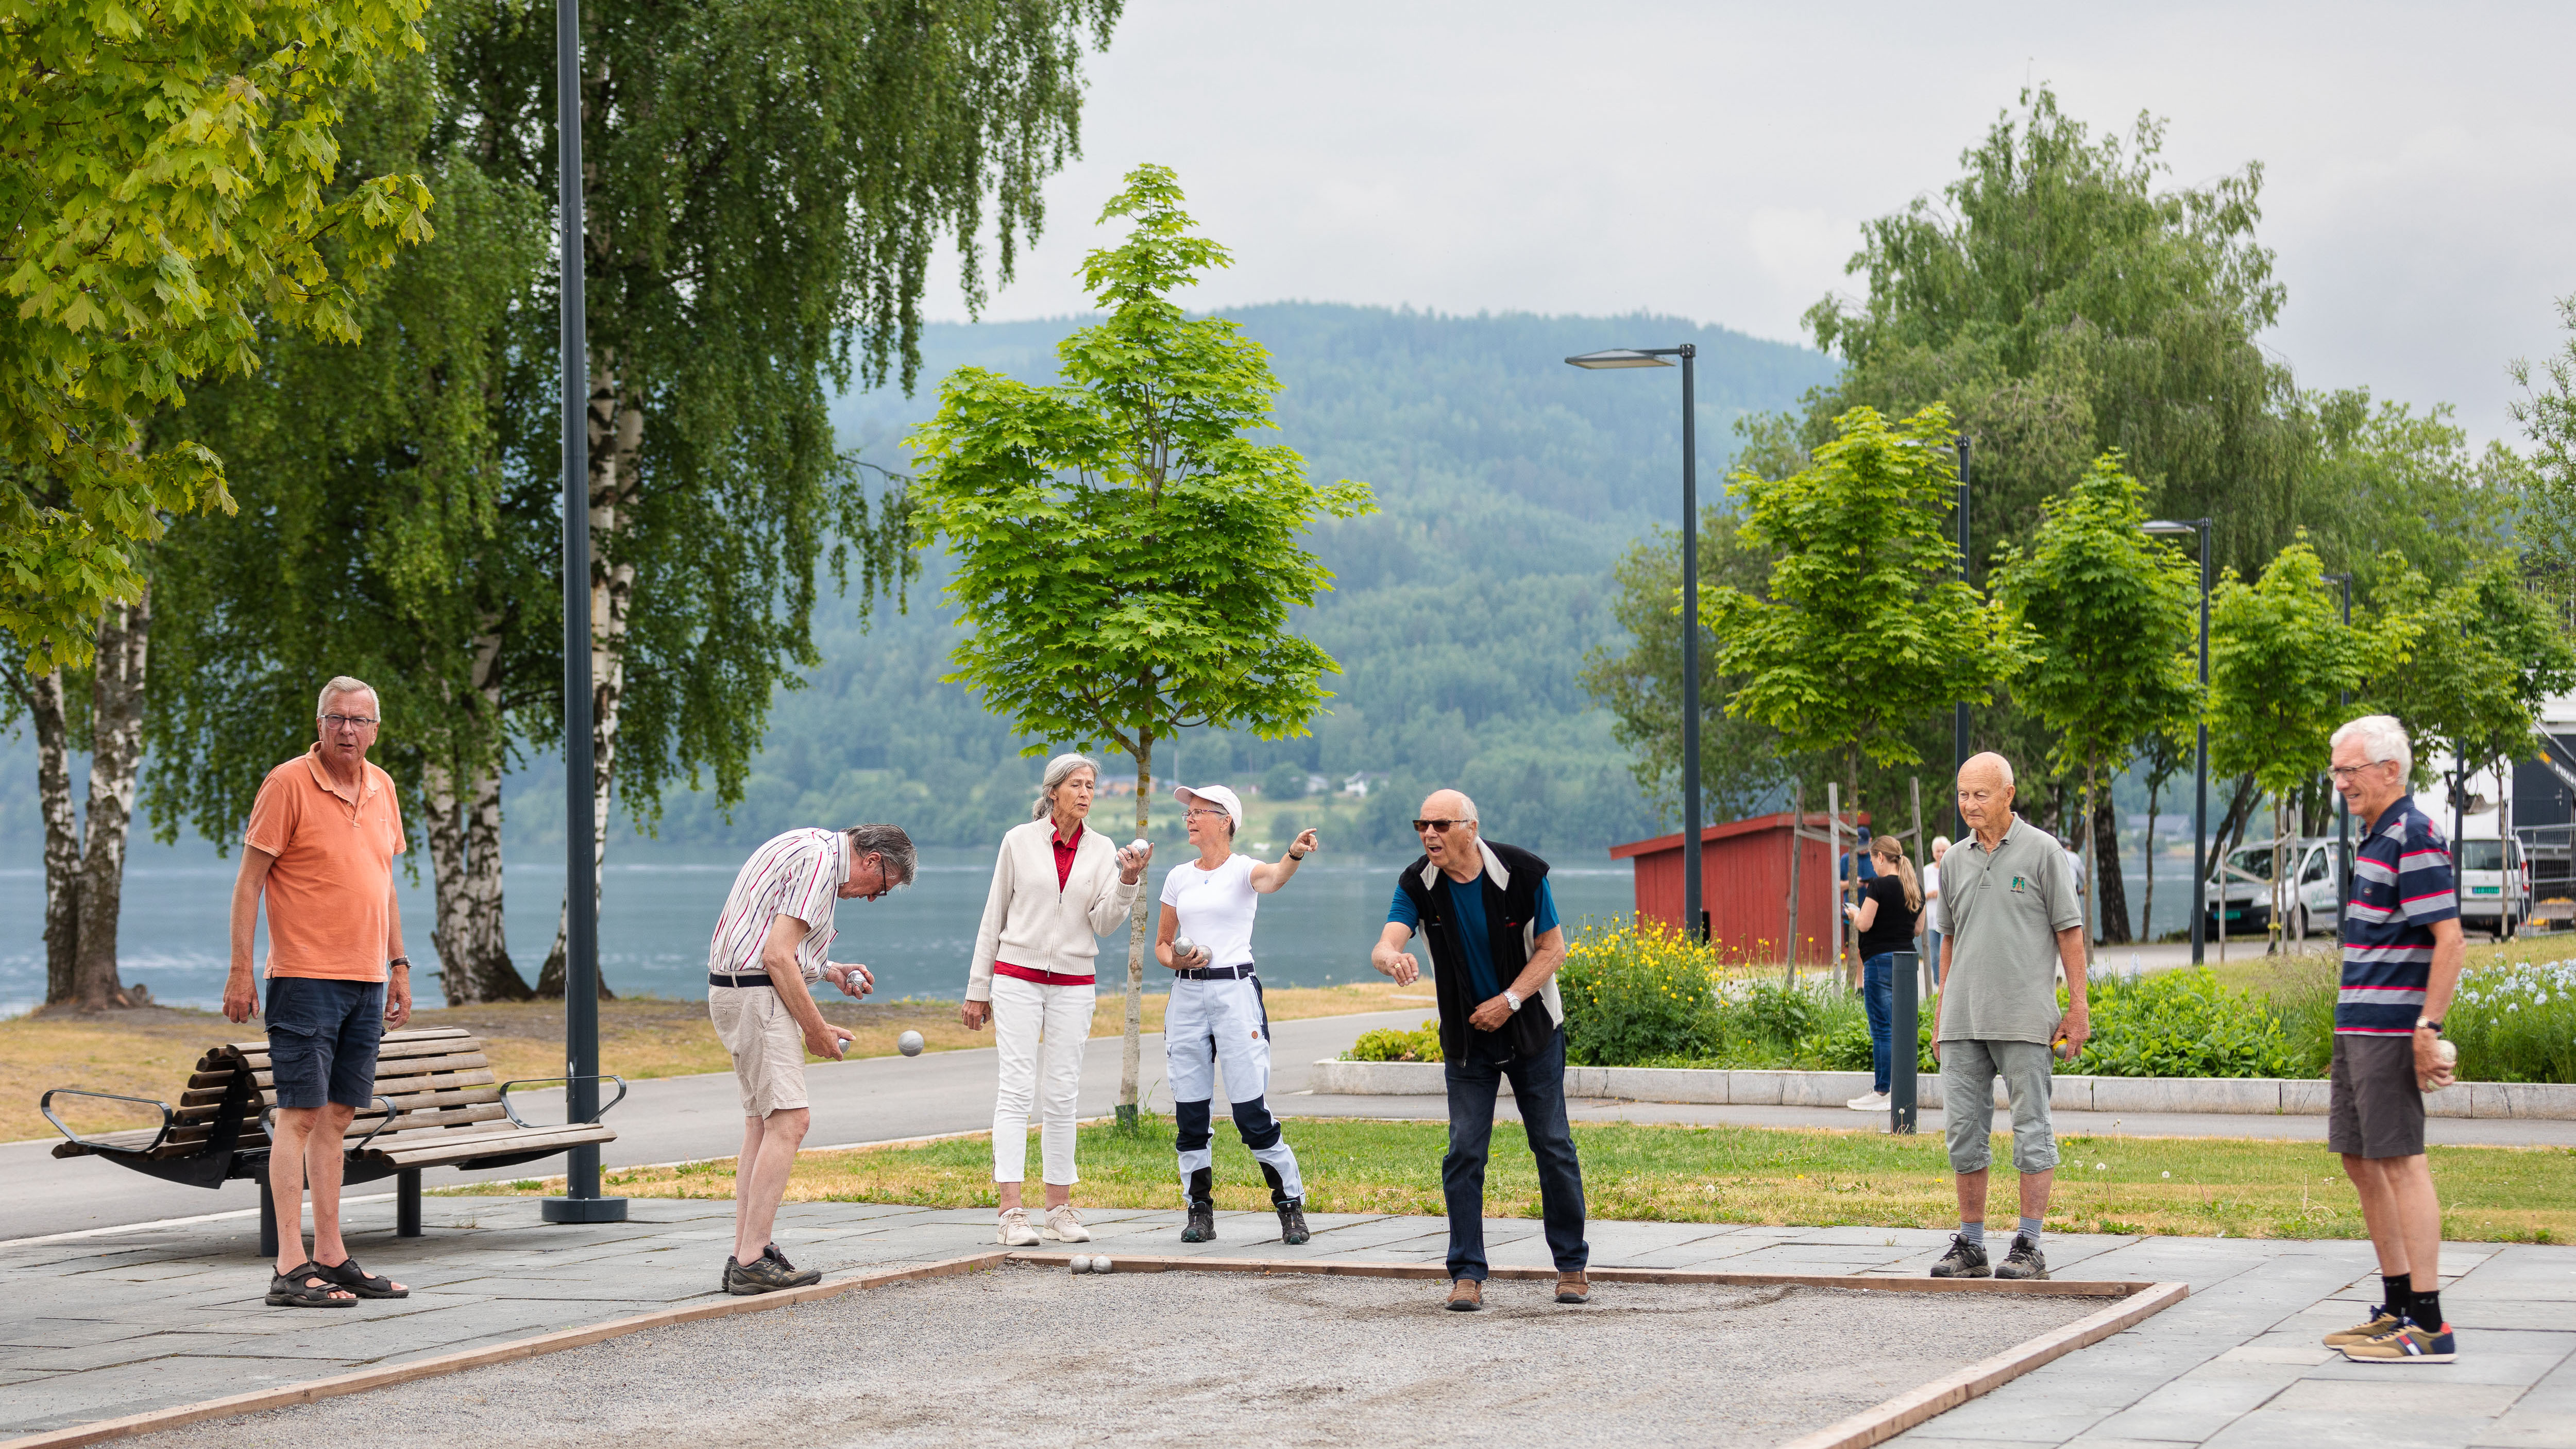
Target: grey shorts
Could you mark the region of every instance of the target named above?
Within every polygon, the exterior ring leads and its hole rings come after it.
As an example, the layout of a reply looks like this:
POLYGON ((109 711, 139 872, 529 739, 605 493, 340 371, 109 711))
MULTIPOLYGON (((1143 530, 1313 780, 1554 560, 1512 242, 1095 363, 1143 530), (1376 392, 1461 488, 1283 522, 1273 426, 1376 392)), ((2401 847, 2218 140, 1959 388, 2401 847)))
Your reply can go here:
POLYGON ((2005 1081, 2012 1117, 2014 1166, 2023 1174, 2052 1170, 2059 1160, 2051 1119, 2053 1059, 2046 1043, 1955 1038, 1941 1042, 1941 1085, 1948 1154, 1955 1173, 1985 1171, 1991 1164, 1990 1136, 1994 1113, 1992 1085, 1997 1076, 2005 1081))
POLYGON ((2336 1153, 2372 1159, 2411 1157, 2425 1153, 2425 1110, 2415 1071, 2412 1036, 2374 1036, 2337 1033, 2332 1040, 2327 1147, 2336 1153))

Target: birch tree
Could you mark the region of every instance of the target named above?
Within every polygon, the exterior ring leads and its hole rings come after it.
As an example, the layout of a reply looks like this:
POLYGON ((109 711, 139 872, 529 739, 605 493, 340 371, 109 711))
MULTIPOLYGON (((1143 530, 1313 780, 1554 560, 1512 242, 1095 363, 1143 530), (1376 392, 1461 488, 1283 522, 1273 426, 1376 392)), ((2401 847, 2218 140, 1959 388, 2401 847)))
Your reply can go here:
MULTIPOLYGON (((950 678, 974 689, 1043 755, 1051 742, 1105 742, 1136 761, 1137 833, 1149 833, 1155 745, 1185 727, 1246 730, 1268 740, 1302 735, 1327 696, 1319 682, 1334 660, 1288 628, 1290 610, 1311 605, 1332 577, 1304 545, 1311 524, 1374 511, 1366 485, 1311 483, 1295 450, 1245 436, 1269 427, 1277 384, 1264 350, 1223 317, 1189 318, 1171 296, 1230 259, 1222 246, 1194 232, 1174 173, 1148 164, 1132 170, 1100 219, 1129 218, 1126 241, 1088 254, 1081 274, 1105 318, 1059 344, 1060 386, 1036 387, 978 367, 960 368, 941 382, 939 413, 912 435, 920 522, 954 552, 955 572, 947 591, 965 627, 950 678)), ((1119 1121, 1133 1124, 1138 1100, 1143 964, 1151 892, 1140 891, 1130 925, 1119 1121)))

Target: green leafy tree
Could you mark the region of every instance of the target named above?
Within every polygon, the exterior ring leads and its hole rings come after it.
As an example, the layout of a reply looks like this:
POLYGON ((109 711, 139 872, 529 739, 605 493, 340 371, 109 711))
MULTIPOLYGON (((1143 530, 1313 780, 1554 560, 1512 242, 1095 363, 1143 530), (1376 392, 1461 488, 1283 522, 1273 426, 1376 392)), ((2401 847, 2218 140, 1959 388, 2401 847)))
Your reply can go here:
POLYGON ((2536 566, 2550 578, 2555 605, 2563 618, 2576 617, 2576 293, 2556 303, 2566 338, 2560 350, 2535 364, 2526 359, 2515 360, 2510 372, 2525 394, 2510 404, 2511 416, 2521 424, 2534 450, 2530 462, 2532 477, 2521 529, 2536 566))
POLYGON ((2531 465, 2499 441, 2474 451, 2446 404, 2418 413, 2407 404, 2374 400, 2365 388, 2308 397, 2303 404, 2313 421, 2318 446, 2299 483, 2299 518, 2329 574, 2350 573, 2358 598, 2371 595, 2387 568, 2413 568, 2440 586, 2453 585, 2509 550, 2531 479, 2531 465))
POLYGON ((1979 697, 2008 677, 2019 658, 2017 639, 1998 610, 1956 577, 1958 555, 1948 526, 1956 479, 1951 417, 1937 404, 1893 424, 1865 406, 1836 419, 1839 436, 1815 449, 1809 467, 1780 479, 1740 471, 1730 484, 1745 545, 1772 557, 1764 594, 1721 583, 1702 595, 1702 617, 1713 641, 1715 671, 1741 679, 1725 705, 1729 713, 1775 729, 1787 748, 1831 756, 1840 763, 1857 813, 1860 761, 1907 766, 1923 759, 1917 726, 1926 716, 1961 699, 1979 697))
MULTIPOLYGON (((2316 552, 2302 540, 2283 550, 2250 586, 2229 569, 2212 593, 2209 715, 2211 767, 2221 774, 2246 774, 2274 800, 2274 883, 2282 883, 2289 798, 2314 780, 2329 764, 2329 736, 2350 712, 2343 695, 2362 686, 2368 659, 2364 633, 2341 622, 2338 596, 2326 586, 2316 552)), ((2284 894, 2284 909, 2272 911, 2271 930, 2277 937, 2294 902, 2284 894)))
POLYGON ((426 0, 222 0, 186 5, 76 1, 0 9, 0 297, 0 490, 0 619, 40 674, 88 659, 104 609, 143 600, 144 570, 137 548, 160 535, 166 513, 230 508, 219 458, 181 430, 149 426, 154 412, 183 403, 186 384, 210 370, 245 371, 257 362, 257 313, 320 335, 355 338, 351 306, 370 274, 427 233, 428 190, 416 175, 379 175, 356 187, 333 188, 340 109, 390 58, 422 44, 415 25, 426 0))
MULTIPOLYGON (((1036 387, 981 368, 960 368, 941 382, 939 413, 912 435, 919 519, 952 549, 956 571, 947 590, 969 632, 955 650, 956 674, 1027 739, 1108 743, 1137 762, 1137 833, 1149 832, 1154 745, 1179 729, 1203 725, 1277 738, 1304 733, 1326 696, 1319 679, 1336 665, 1322 649, 1288 631, 1289 614, 1329 587, 1330 575, 1304 546, 1310 525, 1372 510, 1366 485, 1311 483, 1295 450, 1245 436, 1271 423, 1277 385, 1264 350, 1223 317, 1189 318, 1170 296, 1230 259, 1222 246, 1193 232, 1176 176, 1165 167, 1135 168, 1101 216, 1133 221, 1125 242, 1089 253, 1082 274, 1105 318, 1059 345, 1060 386, 1036 387)), ((1149 901, 1140 891, 1131 925, 1120 1119, 1133 1122, 1137 1099, 1143 954, 1149 901)))
MULTIPOLYGON (((2027 553, 2010 551, 1994 576, 1994 591, 2012 625, 2024 633, 2026 657, 2010 687, 2017 702, 2056 732, 2058 743, 2049 765, 2057 774, 2082 776, 2087 821, 2099 818, 2102 783, 2126 767, 2138 739, 2188 728, 2200 709, 2195 660, 2197 564, 2145 536, 2144 488, 2111 452, 2097 459, 2066 493, 2050 500, 2027 553)), ((2099 891, 2106 874, 2095 852, 2096 831, 2083 831, 2088 878, 2099 891)), ((2097 919, 2094 932, 2108 942, 2128 939, 2124 900, 2116 923, 2097 919)))

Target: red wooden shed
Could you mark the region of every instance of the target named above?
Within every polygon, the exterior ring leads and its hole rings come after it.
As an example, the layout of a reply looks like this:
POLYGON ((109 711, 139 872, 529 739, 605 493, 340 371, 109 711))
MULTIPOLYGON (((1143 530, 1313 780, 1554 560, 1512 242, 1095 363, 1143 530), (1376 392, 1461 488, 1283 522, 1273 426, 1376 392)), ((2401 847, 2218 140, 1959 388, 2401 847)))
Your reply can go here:
MULTIPOLYGON (((1788 900, 1793 813, 1781 812, 1703 828, 1702 903, 1709 920, 1709 940, 1728 958, 1778 962, 1789 933, 1788 900)), ((1610 847, 1611 857, 1631 860, 1638 916, 1679 927, 1683 894, 1683 835, 1676 833, 1610 847)), ((1800 964, 1827 964, 1831 955, 1834 863, 1831 849, 1820 839, 1799 840, 1797 933, 1803 940, 1797 956, 1800 964)), ((1828 827, 1826 812, 1810 812, 1805 817, 1806 827, 1821 837, 1828 827)), ((1844 831, 1852 831, 1853 817, 1845 817, 1844 831)), ((1867 826, 1870 817, 1862 812, 1856 822, 1867 826)))

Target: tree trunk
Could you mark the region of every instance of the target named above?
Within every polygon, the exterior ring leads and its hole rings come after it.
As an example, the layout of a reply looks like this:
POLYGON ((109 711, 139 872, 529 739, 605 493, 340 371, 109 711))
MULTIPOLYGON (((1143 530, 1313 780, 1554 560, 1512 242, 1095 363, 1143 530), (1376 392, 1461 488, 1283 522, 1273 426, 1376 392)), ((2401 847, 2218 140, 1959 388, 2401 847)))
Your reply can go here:
POLYGON ((79 894, 74 1001, 83 1013, 141 1004, 145 993, 127 991, 119 977, 118 927, 123 869, 139 771, 150 622, 149 586, 134 603, 108 606, 99 624, 93 686, 92 757, 79 894))
POLYGON ((2116 832, 2116 818, 2108 791, 2102 791, 2094 809, 2089 841, 2095 864, 2092 870, 2099 916, 2099 939, 2105 945, 2130 944, 2135 938, 2131 932, 2124 877, 2120 871, 2116 832))
POLYGON ((81 856, 80 820, 73 809, 68 765, 70 747, 65 688, 59 668, 44 675, 29 677, 28 704, 38 744, 40 804, 44 825, 44 861, 46 896, 44 935, 47 960, 47 1005, 71 1003, 75 996, 81 856))
MULTIPOLYGON (((1123 1129, 1134 1131, 1138 1115, 1141 1056, 1141 1002, 1145 943, 1148 938, 1149 893, 1141 882, 1131 914, 1131 932, 1126 973, 1121 1086, 1116 1118, 1123 1129)), ((1136 825, 1138 837, 1150 839, 1150 805, 1152 797, 1151 757, 1154 738, 1151 730, 1139 730, 1137 742, 1136 825)))
POLYGON ((2278 954, 2286 938, 2286 906, 2283 880, 2285 835, 2287 828, 2287 793, 2275 791, 2274 796, 2274 828, 2273 859, 2269 889, 2271 909, 2267 913, 2267 955, 2278 954))
POLYGON ((2147 824, 2142 845, 2142 863, 2144 874, 2144 904, 2139 917, 2140 939, 2155 942, 2152 913, 2155 884, 2154 867, 2160 793, 2163 776, 2150 775, 2149 786, 2147 824))
MULTIPOLYGON (((643 417, 640 400, 627 393, 610 357, 593 374, 588 412, 591 569, 594 878, 591 884, 595 901, 601 885, 615 766, 615 749, 622 710, 624 649, 636 574, 632 562, 610 562, 608 546, 635 496, 643 417)), ((537 994, 559 999, 564 992, 567 917, 559 912, 558 932, 540 975, 537 994)), ((599 983, 600 999, 614 999, 602 973, 599 983)))
POLYGON ((442 992, 449 1006, 528 999, 534 994, 508 954, 503 918, 499 771, 489 767, 475 770, 461 793, 444 765, 424 770, 429 839, 435 874, 436 922, 431 939, 439 957, 442 992))

